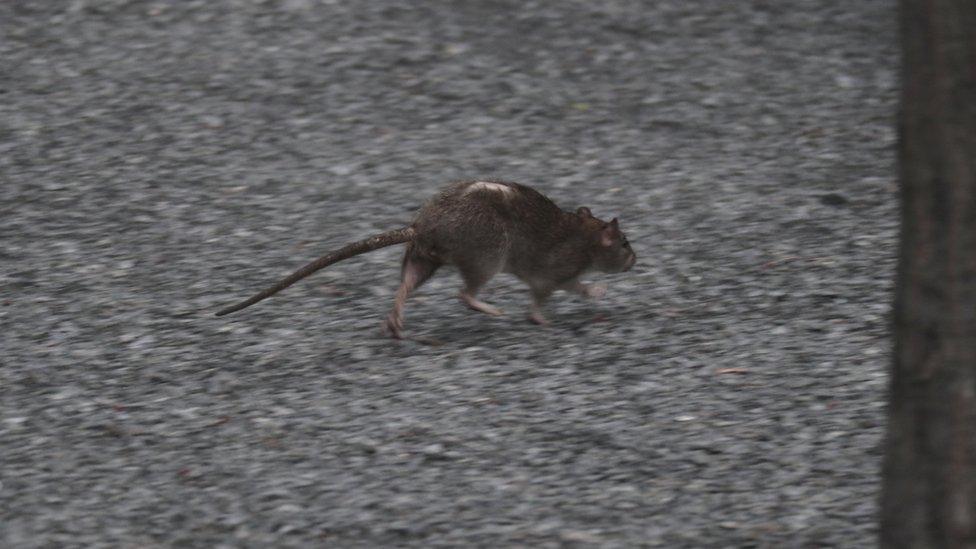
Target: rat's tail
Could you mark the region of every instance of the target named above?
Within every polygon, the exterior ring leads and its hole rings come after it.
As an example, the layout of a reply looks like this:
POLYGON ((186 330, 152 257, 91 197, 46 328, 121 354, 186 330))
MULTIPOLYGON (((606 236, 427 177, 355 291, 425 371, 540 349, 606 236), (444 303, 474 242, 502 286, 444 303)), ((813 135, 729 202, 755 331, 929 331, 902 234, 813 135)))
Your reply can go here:
POLYGON ((218 311, 215 316, 221 316, 238 311, 256 303, 277 293, 291 285, 321 269, 338 262, 360 254, 396 244, 411 241, 416 231, 411 227, 393 230, 359 241, 349 244, 306 265, 279 282, 244 301, 218 311))

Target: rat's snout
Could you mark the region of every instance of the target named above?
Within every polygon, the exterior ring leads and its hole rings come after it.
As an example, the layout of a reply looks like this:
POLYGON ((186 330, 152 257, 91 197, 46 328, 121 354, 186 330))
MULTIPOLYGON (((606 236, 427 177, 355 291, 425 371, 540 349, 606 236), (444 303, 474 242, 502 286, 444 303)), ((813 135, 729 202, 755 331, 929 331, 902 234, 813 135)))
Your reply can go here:
POLYGON ((628 271, 635 265, 636 261, 636 254, 633 252, 631 252, 628 258, 622 271, 624 272, 628 271))

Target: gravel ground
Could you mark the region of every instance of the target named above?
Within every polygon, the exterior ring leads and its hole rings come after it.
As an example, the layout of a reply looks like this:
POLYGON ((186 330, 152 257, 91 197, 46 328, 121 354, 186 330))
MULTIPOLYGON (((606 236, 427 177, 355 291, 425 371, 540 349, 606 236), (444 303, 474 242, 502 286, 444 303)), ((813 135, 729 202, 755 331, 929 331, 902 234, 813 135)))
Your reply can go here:
POLYGON ((893 2, 875 0, 508 2, 285 1, 183 1, 0 2, 0 541, 4 547, 459 547, 862 547, 874 544, 897 216, 894 162, 897 51, 893 2), (424 199, 449 180, 495 176, 532 184, 569 209, 586 204, 601 218, 618 215, 640 258, 631 273, 604 277, 609 293, 595 304, 568 295, 553 301, 546 330, 524 322, 525 287, 500 276, 485 296, 510 314, 492 319, 459 306, 455 273, 438 274, 407 307, 407 333, 425 341, 387 341, 378 329, 396 288, 400 248, 390 248, 337 265, 251 309, 217 320, 212 313, 339 244, 404 224, 424 199))

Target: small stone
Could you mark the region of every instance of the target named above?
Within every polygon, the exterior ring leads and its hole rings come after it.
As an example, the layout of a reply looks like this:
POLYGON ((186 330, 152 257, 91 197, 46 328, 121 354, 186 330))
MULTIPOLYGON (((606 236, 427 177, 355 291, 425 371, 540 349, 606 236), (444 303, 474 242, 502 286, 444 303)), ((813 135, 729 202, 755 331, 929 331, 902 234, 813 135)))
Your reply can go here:
POLYGON ((820 198, 821 203, 828 206, 838 207, 844 205, 848 203, 848 199, 842 195, 838 193, 826 193, 828 194, 821 195, 820 198))
POLYGON ((368 359, 373 356, 373 351, 368 347, 362 346, 358 346, 352 350, 351 355, 352 358, 358 361, 363 361, 368 359))
POLYGON ((601 538, 594 534, 586 531, 578 530, 564 530, 560 532, 560 537, 563 541, 570 542, 597 544, 601 542, 601 538))
POLYGON ((424 456, 432 458, 441 458, 445 457, 445 449, 443 445, 439 443, 436 443, 425 446, 421 451, 424 456))
POLYGON ((203 125, 208 128, 214 129, 222 127, 224 124, 223 120, 220 117, 212 115, 203 115, 200 120, 203 125))

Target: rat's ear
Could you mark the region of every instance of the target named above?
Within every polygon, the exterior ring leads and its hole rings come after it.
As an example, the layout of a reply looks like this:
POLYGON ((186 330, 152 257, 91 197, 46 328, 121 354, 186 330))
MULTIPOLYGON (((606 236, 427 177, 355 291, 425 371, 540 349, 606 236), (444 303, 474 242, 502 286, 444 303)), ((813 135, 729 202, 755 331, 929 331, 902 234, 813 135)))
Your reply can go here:
POLYGON ((603 227, 600 234, 600 242, 603 247, 610 247, 614 242, 620 238, 621 233, 620 233, 618 220, 615 216, 610 222, 603 227))
POLYGON ((589 208, 585 207, 579 207, 576 212, 579 216, 586 218, 592 217, 592 214, 589 208))
POLYGON ((600 230, 600 242, 601 246, 605 247, 609 247, 613 245, 617 231, 613 225, 609 224, 600 230))

